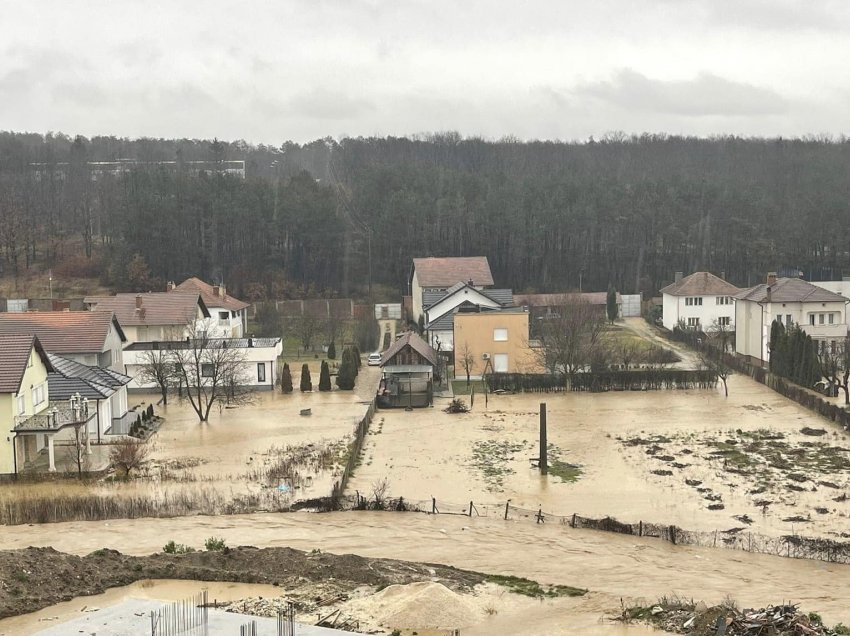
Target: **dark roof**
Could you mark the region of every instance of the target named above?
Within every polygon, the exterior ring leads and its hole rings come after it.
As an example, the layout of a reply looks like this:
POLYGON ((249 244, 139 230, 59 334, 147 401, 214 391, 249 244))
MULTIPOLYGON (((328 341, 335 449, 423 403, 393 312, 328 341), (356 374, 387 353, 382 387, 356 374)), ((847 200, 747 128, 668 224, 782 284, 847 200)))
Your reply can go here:
POLYGON ((17 393, 20 389, 23 378, 29 363, 31 353, 34 347, 49 371, 53 369, 37 337, 31 334, 12 334, 10 335, 0 335, 0 394, 17 393))
POLYGON ((721 278, 709 272, 695 272, 661 289, 660 293, 675 296, 733 296, 739 293, 740 289, 721 278))
POLYGON ((494 284, 487 257, 480 256, 476 257, 439 257, 413 258, 413 267, 421 287, 448 287, 458 282, 467 282, 472 280, 475 286, 489 286, 494 284))
POLYGON ((114 389, 127 384, 132 380, 129 376, 101 367, 86 365, 55 354, 47 354, 56 373, 65 378, 75 378, 107 388, 114 389))
POLYGON ((382 367, 406 346, 410 346, 412 348, 430 362, 433 366, 437 366, 437 352, 415 332, 408 331, 396 339, 396 340, 382 355, 382 367))
POLYGON ((110 326, 115 327, 122 341, 126 341, 126 337, 114 314, 110 312, 67 311, 49 312, 0 313, 0 334, 33 334, 37 336, 45 350, 52 353, 67 354, 100 352, 104 350, 110 326))
MULTIPOLYGON (((521 306, 526 305, 536 307, 555 307, 576 302, 582 302, 594 305, 603 305, 607 304, 607 292, 587 292, 583 293, 573 292, 566 292, 562 293, 528 294, 517 294, 513 295, 513 304, 521 306)), ((617 303, 621 303, 621 295, 617 291, 616 296, 617 303)))
POLYGON ((48 373, 48 389, 50 400, 68 400, 74 395, 78 393, 82 397, 97 400, 105 399, 114 393, 114 389, 78 378, 67 378, 57 373, 48 373))
POLYGON ((492 300, 500 305, 509 305, 513 304, 513 294, 511 289, 489 289, 479 290, 472 287, 465 282, 459 282, 446 289, 446 292, 423 292, 423 308, 428 309, 445 299, 456 294, 465 289, 472 289, 475 293, 480 294, 492 300))
MULTIPOLYGON (((798 278, 779 278, 771 287, 771 302, 848 302, 845 297, 812 284, 798 278)), ((736 299, 758 302, 765 302, 767 298, 767 287, 766 282, 756 286, 742 291, 735 296, 736 299)))
MULTIPOLYGON (((211 349, 220 346, 224 343, 226 348, 262 348, 275 347, 281 340, 281 338, 268 337, 270 338, 212 338, 207 341, 211 349), (251 347, 249 347, 249 341, 251 341, 251 347)), ((174 341, 159 341, 137 342, 125 347, 124 351, 170 350, 191 348, 193 346, 191 342, 184 340, 178 340, 174 341)))
POLYGON ((226 294, 226 288, 218 287, 220 293, 216 295, 216 287, 206 282, 195 277, 192 277, 177 285, 173 291, 189 291, 199 293, 207 307, 222 307, 232 311, 239 311, 250 306, 249 304, 226 294), (221 289, 225 289, 225 294, 221 295, 221 289))
POLYGON ((107 297, 87 297, 83 300, 95 312, 107 311, 115 314, 122 325, 127 326, 168 325, 189 325, 195 320, 199 306, 204 317, 210 316, 206 305, 198 292, 186 291, 172 291, 170 292, 150 292, 141 294, 129 293, 122 293, 107 297), (141 300, 141 306, 137 309, 137 298, 141 300))

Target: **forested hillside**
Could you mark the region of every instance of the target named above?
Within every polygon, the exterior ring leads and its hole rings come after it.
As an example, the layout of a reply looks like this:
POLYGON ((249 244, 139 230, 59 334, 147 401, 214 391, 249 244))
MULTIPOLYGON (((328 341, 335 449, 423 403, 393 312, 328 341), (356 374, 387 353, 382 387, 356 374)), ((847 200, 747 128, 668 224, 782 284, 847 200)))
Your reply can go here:
POLYGON ((602 290, 611 282, 624 292, 655 292, 679 270, 711 269, 739 285, 759 283, 767 270, 797 266, 812 280, 850 273, 850 145, 847 141, 612 136, 583 143, 487 141, 448 134, 408 138, 333 139, 275 147, 213 141, 99 138, 0 133, 0 248, 6 275, 34 266, 56 268, 57 276, 93 274, 115 289, 142 289, 191 275, 225 280, 233 291, 254 297, 326 293, 366 296, 370 278, 383 295, 403 293, 411 257, 430 255, 488 255, 497 284, 519 290, 555 291, 573 289, 602 290), (247 179, 211 174, 192 175, 182 163, 195 160, 246 160, 247 179), (169 167, 148 164, 121 175, 92 175, 90 162, 124 159, 178 162, 169 167))

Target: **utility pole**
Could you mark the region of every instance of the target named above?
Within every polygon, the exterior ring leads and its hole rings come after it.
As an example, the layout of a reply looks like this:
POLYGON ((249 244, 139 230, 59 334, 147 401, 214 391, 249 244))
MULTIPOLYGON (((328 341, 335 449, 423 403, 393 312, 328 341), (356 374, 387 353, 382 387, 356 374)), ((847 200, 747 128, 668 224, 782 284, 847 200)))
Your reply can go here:
POLYGON ((540 421, 539 442, 540 446, 539 455, 539 468, 542 475, 548 474, 548 463, 547 424, 546 403, 540 403, 540 421))

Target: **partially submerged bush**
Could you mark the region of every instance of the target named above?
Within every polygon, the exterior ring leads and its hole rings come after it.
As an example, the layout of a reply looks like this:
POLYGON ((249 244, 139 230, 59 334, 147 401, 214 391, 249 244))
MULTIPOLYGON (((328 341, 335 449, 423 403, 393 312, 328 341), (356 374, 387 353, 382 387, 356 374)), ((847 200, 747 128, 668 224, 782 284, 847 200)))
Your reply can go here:
POLYGON ((163 552, 167 554, 184 554, 191 553, 195 551, 192 547, 182 544, 178 544, 171 540, 163 546, 163 552))
POLYGON ((223 538, 213 536, 206 539, 205 544, 205 549, 208 551, 222 551, 226 549, 226 544, 223 538))
POLYGON ((459 398, 454 398, 450 403, 444 410, 444 412, 452 414, 461 413, 465 413, 469 412, 469 408, 463 400, 459 398))

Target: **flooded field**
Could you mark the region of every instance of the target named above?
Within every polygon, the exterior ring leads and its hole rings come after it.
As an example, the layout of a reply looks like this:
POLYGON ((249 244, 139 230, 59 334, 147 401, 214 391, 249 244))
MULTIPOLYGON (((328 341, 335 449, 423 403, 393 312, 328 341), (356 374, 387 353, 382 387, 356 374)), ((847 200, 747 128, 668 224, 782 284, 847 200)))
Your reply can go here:
POLYGON ((487 407, 482 395, 476 395, 472 413, 452 415, 442 412, 440 400, 432 409, 378 411, 364 450, 362 462, 349 486, 368 496, 375 481, 387 478, 391 495, 416 500, 437 499, 437 504, 491 504, 495 512, 510 498, 512 505, 561 515, 612 516, 622 520, 672 524, 691 530, 715 531, 737 527, 773 535, 792 533, 838 536, 849 531, 850 504, 844 495, 850 488, 850 440, 840 429, 749 378, 731 376, 728 399, 718 390, 545 394, 490 396, 487 407), (538 453, 538 413, 540 401, 547 402, 551 474, 543 478, 531 463, 538 453))
POLYGON ((42 483, 0 484, 0 504, 24 501, 44 504, 46 518, 50 518, 49 506, 63 506, 62 514, 74 515, 74 499, 107 497, 111 510, 109 516, 155 516, 199 512, 207 514, 264 509, 278 509, 297 499, 327 495, 341 468, 353 428, 364 416, 377 382, 377 369, 364 367, 354 392, 343 391, 282 394, 278 392, 258 392, 253 403, 234 409, 212 410, 208 423, 200 423, 188 403, 174 399, 169 405, 156 410, 165 420, 149 442, 151 451, 139 477, 131 480, 101 480, 83 484, 72 479, 42 483), (311 416, 300 416, 301 409, 311 408, 311 416))
POLYGON ((589 626, 603 617, 619 614, 620 600, 652 602, 671 593, 716 604, 729 595, 744 607, 787 601, 800 602, 806 611, 818 611, 828 623, 850 623, 850 608, 844 591, 850 586, 850 566, 717 549, 674 546, 663 541, 518 521, 505 522, 497 519, 368 512, 316 514, 300 513, 62 523, 30 527, 4 527, 0 544, 5 549, 48 544, 59 550, 83 555, 104 546, 132 554, 147 554, 160 551, 164 542, 170 539, 200 548, 208 536, 222 536, 229 545, 288 546, 309 551, 317 548, 328 552, 441 563, 478 571, 529 577, 542 583, 571 585, 591 590, 591 594, 575 599, 563 599, 564 606, 551 615, 535 614, 528 620, 562 622, 562 630, 545 633, 570 633, 567 619, 576 615, 589 626))

